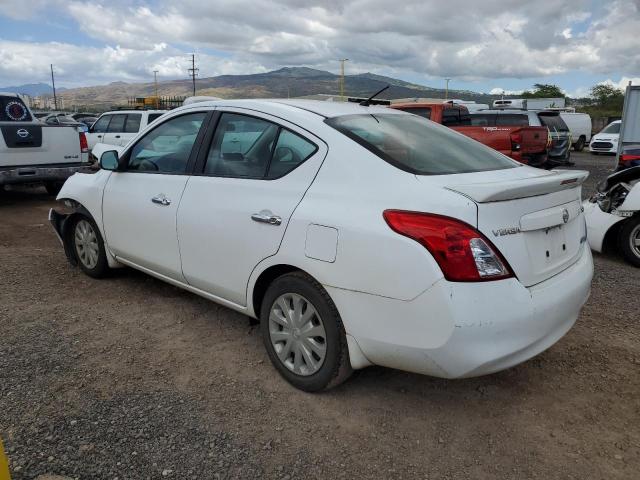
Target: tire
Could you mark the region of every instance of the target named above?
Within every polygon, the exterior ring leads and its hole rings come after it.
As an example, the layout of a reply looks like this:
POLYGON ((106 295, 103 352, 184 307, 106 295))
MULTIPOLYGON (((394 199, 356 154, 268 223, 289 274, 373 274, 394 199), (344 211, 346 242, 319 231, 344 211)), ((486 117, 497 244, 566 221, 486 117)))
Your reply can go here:
POLYGON ((638 214, 624 222, 618 234, 618 246, 624 257, 627 262, 636 267, 640 267, 640 216, 638 214))
POLYGON ((73 220, 67 239, 71 251, 75 257, 78 265, 85 274, 94 278, 103 278, 108 274, 109 270, 103 239, 98 228, 93 219, 83 215, 77 215, 73 220))
POLYGON ((51 182, 45 182, 44 185, 46 190, 49 195, 53 196, 57 196, 61 189, 64 183, 65 182, 57 182, 53 181, 51 182))
POLYGON ((589 152, 592 154, 590 155, 599 155, 599 152, 593 151, 589 152))
POLYGON ((335 305, 324 288, 310 276, 300 271, 286 274, 274 280, 267 290, 261 305, 261 331, 264 344, 272 364, 287 381, 298 389, 309 392, 315 392, 335 387, 347 379, 352 373, 345 334, 342 321, 335 305), (304 335, 305 330, 311 330, 316 336, 304 335), (291 325, 297 317, 299 322, 291 325), (301 314, 296 315, 298 308, 301 314))
POLYGON ((574 146, 574 151, 579 152, 581 152, 584 148, 586 140, 584 136, 580 136, 578 140, 574 146))

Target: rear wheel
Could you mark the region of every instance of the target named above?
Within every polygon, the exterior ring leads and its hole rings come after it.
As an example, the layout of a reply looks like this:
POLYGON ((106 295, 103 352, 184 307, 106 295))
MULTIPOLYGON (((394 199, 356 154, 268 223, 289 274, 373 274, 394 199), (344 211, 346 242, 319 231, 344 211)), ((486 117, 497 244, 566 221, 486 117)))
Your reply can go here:
POLYGON ((78 216, 73 224, 70 234, 69 242, 72 242, 73 251, 80 267, 87 275, 96 278, 100 278, 105 276, 109 269, 103 242, 98 228, 93 220, 84 216, 78 216))
POLYGON ((45 182, 44 186, 48 194, 52 196, 57 196, 61 189, 64 183, 65 182, 54 181, 50 181, 52 182, 45 182))
POLYGON ((577 152, 581 152, 584 148, 586 140, 584 136, 581 136, 578 140, 574 146, 574 150, 577 152))
POLYGON ((268 288, 262 303, 260 319, 263 341, 271 361, 280 374, 290 383, 301 390, 313 392, 330 388, 341 383, 349 377, 352 372, 349 359, 345 334, 340 316, 330 297, 321 285, 311 277, 301 272, 295 272, 278 277, 268 288))
POLYGON ((640 268, 640 216, 635 216, 625 222, 619 232, 618 237, 619 247, 626 261, 635 266, 640 268))

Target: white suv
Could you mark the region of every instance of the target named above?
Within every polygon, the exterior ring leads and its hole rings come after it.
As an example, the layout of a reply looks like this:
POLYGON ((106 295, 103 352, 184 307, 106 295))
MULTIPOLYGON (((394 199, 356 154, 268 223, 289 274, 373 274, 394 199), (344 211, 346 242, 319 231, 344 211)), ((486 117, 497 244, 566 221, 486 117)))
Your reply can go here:
POLYGON ((103 143, 118 146, 124 146, 139 132, 145 129, 147 125, 151 123, 167 112, 164 110, 123 110, 121 111, 113 111, 102 114, 91 127, 87 135, 88 144, 90 151, 97 143, 103 143))

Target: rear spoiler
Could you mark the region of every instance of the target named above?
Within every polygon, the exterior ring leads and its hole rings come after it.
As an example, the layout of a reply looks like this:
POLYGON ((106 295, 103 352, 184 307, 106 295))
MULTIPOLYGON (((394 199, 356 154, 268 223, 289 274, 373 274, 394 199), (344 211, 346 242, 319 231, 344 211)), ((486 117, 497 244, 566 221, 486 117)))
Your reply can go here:
POLYGON ((495 202, 543 195, 563 190, 575 188, 583 183, 589 175, 588 171, 572 170, 556 170, 537 177, 533 177, 511 180, 463 185, 450 185, 445 188, 461 194, 479 203, 495 202))

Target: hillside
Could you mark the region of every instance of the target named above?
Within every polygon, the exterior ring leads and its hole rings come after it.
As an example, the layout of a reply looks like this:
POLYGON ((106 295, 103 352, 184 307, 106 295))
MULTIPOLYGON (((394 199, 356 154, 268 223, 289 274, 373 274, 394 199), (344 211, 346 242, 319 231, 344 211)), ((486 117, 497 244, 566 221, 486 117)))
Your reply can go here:
MULTIPOLYGON (((303 67, 288 67, 265 73, 246 75, 226 75, 196 79, 197 95, 210 95, 225 98, 277 98, 296 97, 317 94, 339 94, 339 76, 329 72, 303 67)), ((60 94, 68 109, 75 105, 90 106, 96 108, 110 108, 116 105, 126 105, 128 99, 132 97, 150 96, 154 94, 154 83, 135 83, 115 82, 107 85, 69 89, 60 94)), ((351 96, 368 96, 388 85, 392 85, 379 98, 395 98, 418 97, 444 98, 444 90, 432 88, 370 73, 345 76, 345 94, 351 96)), ((192 82, 188 79, 158 82, 158 94, 164 96, 190 96, 192 92, 192 82)), ((449 97, 480 101, 486 103, 497 97, 474 92, 450 90, 449 97)))
MULTIPOLYGON (((28 84, 16 86, 12 86, 0 87, 0 91, 15 93, 24 94, 31 96, 52 95, 53 91, 52 87, 48 84, 42 83, 35 84, 28 84)), ((68 89, 65 88, 56 88, 57 92, 62 92, 68 89)))

